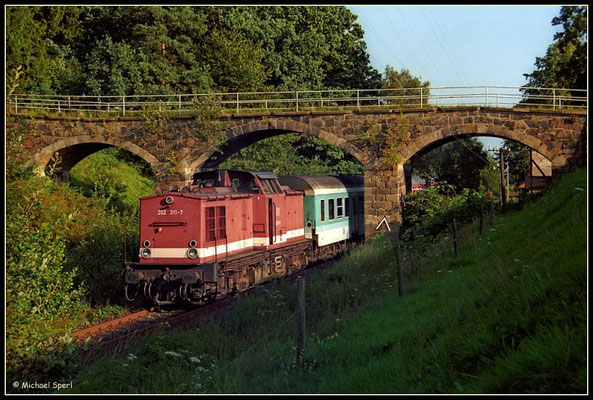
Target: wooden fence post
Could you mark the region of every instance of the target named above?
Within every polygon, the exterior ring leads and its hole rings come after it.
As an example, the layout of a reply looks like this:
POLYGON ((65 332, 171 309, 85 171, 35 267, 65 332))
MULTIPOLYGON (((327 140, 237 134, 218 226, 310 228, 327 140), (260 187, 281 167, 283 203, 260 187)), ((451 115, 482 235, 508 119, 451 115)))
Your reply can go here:
POLYGON ((454 239, 453 237, 454 249, 454 253, 457 258, 458 252, 458 240, 457 229, 456 220, 457 219, 453 218, 453 231, 454 239))
POLYGON ((298 277, 297 281, 297 341, 296 352, 297 364, 300 369, 303 365, 303 358, 305 346, 306 315, 305 310, 305 277, 298 277))
POLYGON ((482 200, 481 204, 480 217, 479 221, 480 223, 479 227, 480 231, 480 234, 484 233, 483 232, 483 226, 484 208, 484 204, 482 200))
POLYGON ((396 261, 397 265, 398 281, 398 292, 400 297, 403 296, 403 272, 402 267, 401 248, 399 236, 399 232, 396 238, 396 261))

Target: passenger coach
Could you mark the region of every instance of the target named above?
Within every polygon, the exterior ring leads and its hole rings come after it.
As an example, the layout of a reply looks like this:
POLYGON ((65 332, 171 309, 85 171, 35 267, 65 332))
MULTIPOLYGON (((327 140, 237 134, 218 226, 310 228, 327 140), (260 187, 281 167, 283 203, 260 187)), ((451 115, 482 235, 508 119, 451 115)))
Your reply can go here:
POLYGON ((293 190, 303 191, 305 196, 304 201, 305 237, 314 240, 318 246, 322 246, 350 239, 360 239, 364 234, 364 180, 362 176, 283 176, 278 178, 281 184, 289 187, 293 190))

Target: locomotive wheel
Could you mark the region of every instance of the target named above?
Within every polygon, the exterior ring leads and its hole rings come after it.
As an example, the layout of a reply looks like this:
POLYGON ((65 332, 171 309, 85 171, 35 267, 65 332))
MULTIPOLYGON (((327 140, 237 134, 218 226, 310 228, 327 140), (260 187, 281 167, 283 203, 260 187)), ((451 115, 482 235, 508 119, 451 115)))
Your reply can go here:
POLYGON ((129 302, 134 302, 138 294, 139 288, 140 285, 130 285, 126 284, 124 287, 124 289, 126 300, 131 301, 129 302), (129 293, 129 287, 132 286, 133 286, 135 290, 133 291, 134 293, 134 297, 131 299, 130 300, 129 293))

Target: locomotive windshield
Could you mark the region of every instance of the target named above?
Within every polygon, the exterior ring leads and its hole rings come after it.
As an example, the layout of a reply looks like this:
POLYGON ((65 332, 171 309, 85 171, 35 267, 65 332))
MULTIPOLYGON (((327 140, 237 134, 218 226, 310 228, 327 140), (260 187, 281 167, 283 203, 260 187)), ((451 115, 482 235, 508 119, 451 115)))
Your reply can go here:
POLYGON ((268 195, 273 194, 279 194, 283 193, 276 179, 260 179, 260 182, 264 191, 264 193, 268 195))

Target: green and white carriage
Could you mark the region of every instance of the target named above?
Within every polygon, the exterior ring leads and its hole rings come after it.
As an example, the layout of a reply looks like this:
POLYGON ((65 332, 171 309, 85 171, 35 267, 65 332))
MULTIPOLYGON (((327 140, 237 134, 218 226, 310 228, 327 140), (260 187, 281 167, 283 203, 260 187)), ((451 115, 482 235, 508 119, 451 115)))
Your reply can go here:
POLYGON ((280 183, 289 187, 294 190, 300 190, 304 192, 304 211, 305 237, 316 241, 318 246, 322 246, 346 240, 362 238, 364 234, 364 181, 362 176, 284 176, 279 178, 280 183))

